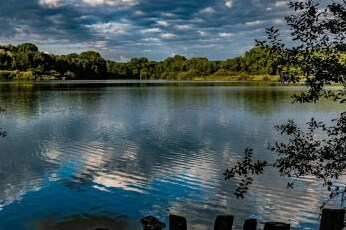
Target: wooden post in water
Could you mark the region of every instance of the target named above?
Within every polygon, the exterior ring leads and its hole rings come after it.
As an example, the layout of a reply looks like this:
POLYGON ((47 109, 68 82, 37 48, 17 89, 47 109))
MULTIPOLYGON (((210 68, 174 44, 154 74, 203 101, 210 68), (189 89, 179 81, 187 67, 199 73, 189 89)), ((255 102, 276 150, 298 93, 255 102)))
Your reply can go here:
POLYGON ((253 219, 249 219, 245 220, 243 227, 243 230, 256 230, 257 228, 257 220, 252 218, 253 219))
POLYGON ((174 215, 169 215, 169 230, 187 230, 187 222, 185 218, 180 216, 174 215))
POLYGON ((345 218, 345 214, 346 210, 340 209, 323 209, 322 211, 322 215, 320 227, 320 230, 342 230, 345 224, 344 225, 345 218))
POLYGON ((143 227, 143 230, 161 230, 165 228, 166 226, 166 224, 162 222, 159 221, 156 217, 152 216, 148 216, 141 219, 141 223, 143 227))
POLYGON ((221 215, 216 217, 214 226, 214 230, 232 230, 233 223, 234 219, 234 216, 228 215, 221 215))
POLYGON ((290 224, 288 224, 277 222, 267 222, 266 224, 265 222, 264 230, 290 230, 290 224))

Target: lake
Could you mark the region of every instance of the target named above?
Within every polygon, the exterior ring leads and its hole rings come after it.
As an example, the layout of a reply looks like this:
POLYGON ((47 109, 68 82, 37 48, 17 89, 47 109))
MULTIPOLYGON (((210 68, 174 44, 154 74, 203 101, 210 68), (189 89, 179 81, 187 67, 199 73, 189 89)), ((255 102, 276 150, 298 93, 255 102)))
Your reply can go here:
MULTIPOLYGON (((270 170, 264 175, 257 177, 251 190, 244 199, 237 199, 233 194, 236 183, 224 180, 223 172, 241 158, 245 148, 252 147, 256 158, 270 161, 276 157, 267 148, 267 143, 285 139, 275 131, 273 126, 291 119, 303 125, 312 117, 326 122, 336 118, 345 108, 335 103, 323 100, 316 104, 292 104, 291 96, 302 91, 304 87, 284 87, 271 84, 212 82, 121 82, 20 83, 0 84, 0 104, 6 111, 0 115, 0 126, 8 132, 8 136, 0 140, 0 229, 45 229, 64 220, 79 221, 84 218, 111 218, 120 222, 124 229, 140 229, 139 219, 148 215, 154 215, 167 223, 169 212, 187 217, 189 228, 198 230, 213 229, 214 218, 222 213, 235 215, 234 229, 240 229, 244 220, 251 217, 257 218, 261 221, 280 221, 291 223, 294 229, 316 229, 319 221, 319 206, 329 197, 321 185, 311 178, 298 181, 294 190, 286 189, 287 180, 279 177, 276 171, 270 170)), ((331 201, 327 207, 337 207, 339 201, 331 201)))

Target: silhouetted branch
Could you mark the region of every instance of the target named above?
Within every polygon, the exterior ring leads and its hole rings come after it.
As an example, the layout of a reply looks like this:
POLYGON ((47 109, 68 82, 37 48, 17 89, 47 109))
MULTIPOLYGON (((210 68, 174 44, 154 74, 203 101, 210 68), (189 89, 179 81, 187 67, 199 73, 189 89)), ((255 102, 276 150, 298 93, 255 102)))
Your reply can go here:
MULTIPOLYGON (((290 1, 289 6, 293 13, 285 18, 290 30, 290 43, 281 39, 280 31, 273 27, 266 29, 267 41, 256 41, 258 46, 267 48, 280 73, 282 83, 294 83, 302 80, 309 91, 293 96, 294 102, 306 103, 318 101, 321 97, 342 103, 346 102, 346 12, 346 1, 340 2, 330 1, 326 8, 321 8, 318 0, 307 0, 303 1, 290 1), (334 84, 345 86, 342 90, 336 91, 329 90, 325 87, 334 84)), ((329 126, 314 119, 307 123, 306 129, 299 128, 292 119, 285 124, 274 127, 281 134, 289 136, 286 143, 277 142, 269 144, 268 148, 279 157, 270 164, 266 162, 252 160, 253 153, 252 149, 245 150, 245 158, 230 169, 225 172, 226 179, 239 178, 241 182, 235 192, 238 197, 242 197, 248 190, 253 181, 253 174, 262 174, 265 167, 271 166, 279 170, 280 175, 294 180, 286 185, 292 189, 296 181, 303 177, 312 176, 321 181, 330 193, 330 199, 341 196, 341 207, 345 203, 346 187, 335 185, 341 175, 345 175, 346 167, 346 111, 339 118, 332 121, 333 125, 329 126)))

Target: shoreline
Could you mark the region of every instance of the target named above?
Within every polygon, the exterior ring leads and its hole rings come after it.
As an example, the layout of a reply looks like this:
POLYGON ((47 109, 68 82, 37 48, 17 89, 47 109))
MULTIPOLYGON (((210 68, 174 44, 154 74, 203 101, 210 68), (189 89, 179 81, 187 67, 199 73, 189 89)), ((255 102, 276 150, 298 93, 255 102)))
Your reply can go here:
POLYGON ((92 80, 50 80, 18 81, 15 80, 11 81, 0 81, 0 84, 21 83, 114 83, 167 83, 229 83, 227 82, 234 83, 266 83, 270 84, 274 83, 279 84, 285 84, 277 81, 250 80, 173 80, 159 79, 151 80, 123 79, 108 79, 98 80, 94 79, 92 80))
MULTIPOLYGON (((112 86, 121 85, 128 86, 132 85, 145 86, 225 86, 260 87, 287 87, 285 88, 294 87, 299 87, 306 88, 303 82, 291 84, 279 82, 280 81, 246 80, 186 80, 167 80, 163 79, 155 80, 138 80, 130 79, 126 80, 121 80, 52 80, 30 81, 0 81, 0 85, 23 85, 27 84, 38 85, 93 85, 107 85, 112 86)), ((344 87, 341 85, 335 84, 324 87, 327 89, 341 90, 344 87)))

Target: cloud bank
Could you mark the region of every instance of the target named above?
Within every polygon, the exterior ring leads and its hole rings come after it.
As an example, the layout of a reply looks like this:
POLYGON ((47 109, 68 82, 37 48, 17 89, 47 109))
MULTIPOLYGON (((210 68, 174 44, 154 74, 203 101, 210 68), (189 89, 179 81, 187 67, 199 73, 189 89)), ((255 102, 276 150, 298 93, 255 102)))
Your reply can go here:
POLYGON ((161 60, 173 54, 181 54, 188 57, 197 56, 207 57, 211 59, 223 59, 240 55, 254 45, 254 40, 263 38, 265 28, 271 25, 284 26, 283 18, 288 9, 286 1, 268 0, 193 0, 189 1, 183 0, 170 1, 166 0, 159 1, 145 0, 9 0, 0 2, 0 22, 2 26, 0 33, 0 42, 17 44, 24 42, 34 42, 43 50, 52 53, 62 53, 81 52, 88 49, 97 51, 107 58, 117 60, 145 56, 153 60, 161 60))

